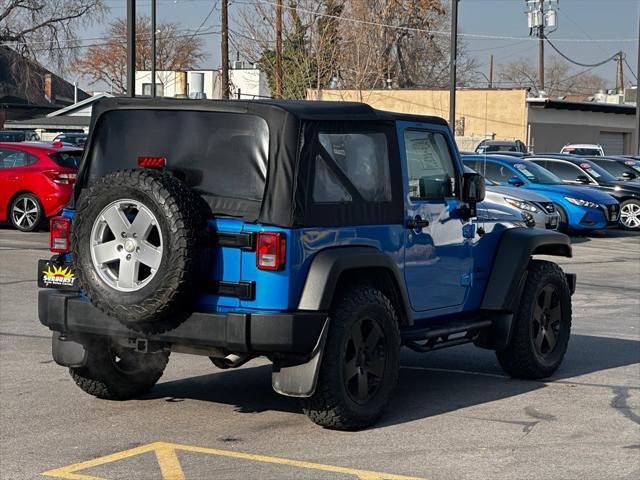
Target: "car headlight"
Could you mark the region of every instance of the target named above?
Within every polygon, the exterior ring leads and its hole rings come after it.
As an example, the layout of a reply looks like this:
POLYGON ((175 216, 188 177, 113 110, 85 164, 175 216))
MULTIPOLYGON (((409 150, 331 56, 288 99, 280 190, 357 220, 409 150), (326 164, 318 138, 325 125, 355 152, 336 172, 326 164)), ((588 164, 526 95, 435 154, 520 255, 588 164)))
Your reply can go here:
POLYGON ((570 197, 564 197, 566 200, 575 205, 590 208, 594 208, 596 209, 601 207, 596 203, 582 199, 578 199, 570 197))
POLYGON ((516 208, 529 212, 537 212, 538 209, 532 204, 526 201, 512 198, 508 197, 504 197, 504 199, 507 203, 516 208))

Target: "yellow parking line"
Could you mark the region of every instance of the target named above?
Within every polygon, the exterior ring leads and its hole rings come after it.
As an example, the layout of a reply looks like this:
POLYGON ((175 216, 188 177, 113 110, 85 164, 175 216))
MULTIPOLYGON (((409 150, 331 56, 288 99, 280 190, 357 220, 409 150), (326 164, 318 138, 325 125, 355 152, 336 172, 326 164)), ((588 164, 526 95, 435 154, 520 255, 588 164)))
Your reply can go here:
POLYGON ((163 480, 186 480, 177 456, 176 451, 182 451, 205 454, 272 464, 283 465, 305 469, 317 470, 354 476, 361 480, 425 480, 419 478, 373 471, 369 471, 316 463, 263 455, 201 447, 163 442, 155 442, 150 444, 138 447, 91 460, 52 470, 42 473, 46 476, 71 480, 105 480, 99 477, 75 473, 79 471, 121 460, 152 451, 155 453, 161 472, 163 480))

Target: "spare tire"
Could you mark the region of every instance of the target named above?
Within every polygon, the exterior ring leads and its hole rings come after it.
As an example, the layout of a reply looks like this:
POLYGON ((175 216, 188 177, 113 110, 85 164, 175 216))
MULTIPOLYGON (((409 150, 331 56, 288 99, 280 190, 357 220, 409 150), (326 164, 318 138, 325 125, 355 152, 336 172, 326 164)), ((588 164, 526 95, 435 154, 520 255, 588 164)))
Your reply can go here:
POLYGON ((81 288, 92 304, 105 313, 118 319, 129 328, 146 333, 157 333, 175 328, 193 312, 193 302, 201 284, 207 215, 201 197, 174 176, 151 170, 122 170, 106 175, 82 191, 77 203, 71 239, 72 256, 81 288))

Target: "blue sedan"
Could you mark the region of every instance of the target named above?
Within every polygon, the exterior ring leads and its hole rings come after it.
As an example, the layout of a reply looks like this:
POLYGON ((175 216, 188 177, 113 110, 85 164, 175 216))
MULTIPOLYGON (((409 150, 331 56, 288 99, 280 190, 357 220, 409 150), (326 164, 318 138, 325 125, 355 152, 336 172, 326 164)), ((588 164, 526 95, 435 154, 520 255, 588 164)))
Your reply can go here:
POLYGON ((561 217, 559 230, 590 231, 610 227, 618 226, 620 210, 619 204, 612 196, 588 187, 576 187, 566 185, 556 176, 547 170, 531 162, 526 162, 521 159, 504 155, 470 155, 462 157, 465 164, 496 183, 530 189, 547 197, 556 205, 561 217))

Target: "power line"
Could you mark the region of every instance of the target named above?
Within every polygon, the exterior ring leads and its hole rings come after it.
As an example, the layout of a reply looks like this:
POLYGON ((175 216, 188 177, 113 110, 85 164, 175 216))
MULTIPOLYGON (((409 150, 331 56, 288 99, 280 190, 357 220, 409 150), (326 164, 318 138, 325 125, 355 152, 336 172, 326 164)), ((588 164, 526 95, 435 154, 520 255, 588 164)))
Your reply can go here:
POLYGON ((623 57, 623 62, 625 63, 633 77, 638 81, 638 78, 636 74, 632 68, 627 61, 625 57, 627 56, 623 57))
POLYGON ((549 39, 548 37, 544 36, 544 38, 549 45, 562 57, 569 62, 579 66, 586 67, 598 67, 607 63, 611 61, 617 57, 620 54, 617 52, 605 60, 592 64, 587 64, 576 61, 572 59, 559 50, 549 39))
MULTIPOLYGON (((313 16, 336 19, 336 20, 384 28, 416 32, 434 35, 449 36, 452 34, 448 31, 440 30, 432 30, 415 27, 406 27, 359 19, 337 15, 325 14, 298 6, 294 6, 283 4, 282 7, 291 10, 295 10, 313 15, 313 16)), ((538 41, 538 39, 527 37, 504 36, 467 33, 458 33, 458 37, 465 37, 477 39, 494 40, 538 41)), ((559 38, 554 41, 563 42, 613 42, 617 43, 630 42, 635 42, 638 40, 634 38, 604 39, 596 39, 586 40, 583 38, 559 38)), ((268 0, 255 0, 251 1, 247 0, 237 0, 233 3, 248 5, 257 5, 262 4, 276 6, 276 3, 268 0)))

